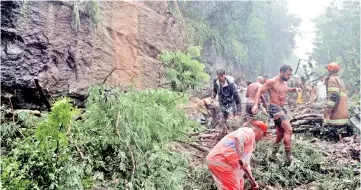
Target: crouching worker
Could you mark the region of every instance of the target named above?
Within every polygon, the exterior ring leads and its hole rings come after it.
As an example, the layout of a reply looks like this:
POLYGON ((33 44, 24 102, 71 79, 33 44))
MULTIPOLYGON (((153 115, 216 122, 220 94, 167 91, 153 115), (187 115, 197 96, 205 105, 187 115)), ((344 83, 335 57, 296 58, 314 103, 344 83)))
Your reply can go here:
POLYGON ((250 161, 252 153, 255 148, 255 141, 259 141, 266 135, 267 129, 267 125, 261 121, 251 121, 243 124, 243 126, 235 131, 223 137, 209 153, 206 158, 206 162, 209 169, 212 175, 216 185, 219 190, 244 190, 244 174, 249 174, 252 185, 253 182, 253 189, 258 189, 259 187, 253 178, 250 166, 250 161), (242 167, 239 163, 240 158, 243 163, 242 167), (236 144, 238 144, 239 155, 236 148, 236 144), (236 138, 238 142, 236 143, 236 138))

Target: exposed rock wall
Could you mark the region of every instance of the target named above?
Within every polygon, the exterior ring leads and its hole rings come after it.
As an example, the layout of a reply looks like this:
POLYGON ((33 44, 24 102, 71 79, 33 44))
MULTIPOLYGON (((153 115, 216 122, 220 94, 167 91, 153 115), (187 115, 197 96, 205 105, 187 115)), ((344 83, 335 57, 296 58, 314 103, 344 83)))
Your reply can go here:
POLYGON ((139 88, 146 88, 155 87, 158 83, 158 75, 160 64, 156 59, 157 54, 165 50, 176 50, 185 48, 184 37, 180 24, 170 14, 166 14, 167 7, 149 3, 135 2, 106 2, 100 1, 101 14, 98 30, 96 30, 86 11, 80 5, 80 28, 76 31, 73 19, 73 6, 71 2, 29 2, 23 7, 19 2, 1 1, 1 8, 1 86, 3 101, 7 101, 4 95, 11 94, 14 107, 31 108, 38 108, 42 105, 34 83, 35 78, 39 79, 40 84, 51 99, 62 95, 66 95, 82 101, 87 93, 88 87, 95 84, 101 84, 105 78, 109 75, 106 83, 110 85, 134 85, 139 88))

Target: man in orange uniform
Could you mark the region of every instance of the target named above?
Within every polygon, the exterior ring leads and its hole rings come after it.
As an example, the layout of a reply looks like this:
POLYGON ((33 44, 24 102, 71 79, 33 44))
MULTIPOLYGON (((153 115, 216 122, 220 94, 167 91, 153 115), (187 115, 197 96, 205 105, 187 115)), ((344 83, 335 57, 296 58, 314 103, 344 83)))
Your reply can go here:
MULTIPOLYGON (((255 141, 260 141, 264 135, 265 137, 267 130, 267 125, 261 121, 252 121, 244 123, 243 127, 223 137, 209 153, 206 158, 206 162, 215 182, 218 189, 221 190, 244 190, 244 180, 243 176, 246 171, 253 177, 251 178, 254 179, 251 172, 250 163, 251 155, 255 148, 255 141), (235 146, 235 138, 238 139, 240 145, 239 150, 241 150, 242 158, 238 156, 235 146), (244 166, 240 166, 239 159, 242 159, 243 165, 244 166)), ((257 183, 256 183, 255 189, 259 188, 257 183)))

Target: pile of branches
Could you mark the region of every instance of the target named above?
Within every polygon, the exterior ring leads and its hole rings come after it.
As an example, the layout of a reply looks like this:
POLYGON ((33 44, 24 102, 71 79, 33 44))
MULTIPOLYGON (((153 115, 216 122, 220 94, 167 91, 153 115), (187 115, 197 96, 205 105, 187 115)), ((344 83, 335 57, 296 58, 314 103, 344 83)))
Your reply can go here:
POLYGON ((306 132, 316 132, 314 131, 320 132, 322 127, 323 121, 323 115, 319 114, 304 114, 302 115, 294 116, 290 121, 293 128, 293 132, 297 133, 306 132))
MULTIPOLYGON (((272 187, 277 187, 277 189, 293 189, 297 187, 308 185, 314 186, 310 189, 356 189, 360 188, 359 173, 355 172, 356 168, 359 168, 359 165, 339 165, 335 162, 329 162, 329 160, 323 156, 324 151, 320 151, 318 147, 313 144, 312 140, 295 138, 293 141, 293 148, 292 148, 294 160, 290 165, 285 165, 284 158, 284 148, 281 147, 276 157, 275 161, 270 161, 271 149, 270 142, 263 140, 257 143, 256 151, 254 152, 252 165, 254 178, 255 177, 259 184, 267 189, 275 189, 272 187)), ((305 190, 309 188, 301 188, 305 190)))
POLYGON ((201 181, 195 183, 190 179, 210 179, 205 168, 192 166, 192 161, 188 151, 173 151, 168 146, 175 141, 186 141, 190 139, 185 135, 197 128, 198 124, 188 119, 182 111, 177 109, 176 105, 188 99, 181 94, 162 89, 124 92, 120 89, 99 86, 91 88, 86 103, 86 110, 82 112, 72 106, 70 99, 62 98, 54 102, 50 112, 41 113, 38 118, 39 113, 19 112, 1 109, 1 145, 2 158, 1 163, 1 180, 0 187, 8 189, 91 189, 97 187, 115 189, 210 189, 201 181), (15 112, 17 117, 12 117, 15 112), (7 114, 10 118, 4 118, 7 114))

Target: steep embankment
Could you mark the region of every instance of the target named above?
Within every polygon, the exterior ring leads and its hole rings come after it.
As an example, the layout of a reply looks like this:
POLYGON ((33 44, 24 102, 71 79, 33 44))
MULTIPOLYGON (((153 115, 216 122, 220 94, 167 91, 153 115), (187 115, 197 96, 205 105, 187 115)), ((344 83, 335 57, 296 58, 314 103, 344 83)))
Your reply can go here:
POLYGON ((66 95, 79 100, 83 100, 89 86, 102 83, 106 77, 106 83, 113 85, 127 85, 134 84, 140 88, 153 87, 158 79, 160 62, 155 59, 159 51, 179 49, 184 46, 183 37, 178 22, 172 19, 172 15, 166 13, 167 7, 153 6, 158 7, 156 11, 151 8, 152 3, 130 2, 99 2, 100 11, 87 11, 87 2, 74 6, 73 2, 47 2, 28 2, 24 4, 17 2, 1 2, 2 15, 1 20, 1 59, 2 63, 1 74, 2 99, 8 101, 7 97, 11 96, 11 101, 15 108, 38 108, 42 106, 34 81, 37 77, 46 94, 54 98, 61 95, 66 95), (94 13, 99 14, 98 30, 91 19, 94 13))

